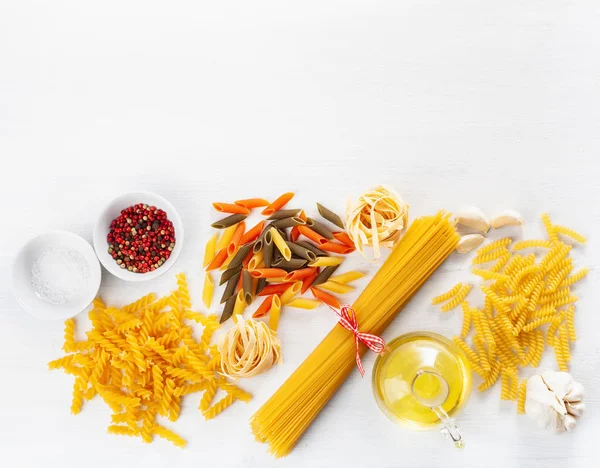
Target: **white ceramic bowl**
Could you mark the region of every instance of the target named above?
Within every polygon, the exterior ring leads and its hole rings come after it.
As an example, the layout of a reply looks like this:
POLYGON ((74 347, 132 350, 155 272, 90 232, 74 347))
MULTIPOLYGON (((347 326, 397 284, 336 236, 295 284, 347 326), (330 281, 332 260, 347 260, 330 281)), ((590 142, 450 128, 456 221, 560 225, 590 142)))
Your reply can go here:
POLYGON ((159 195, 149 192, 133 192, 121 195, 110 202, 101 213, 94 230, 93 241, 97 256, 104 267, 115 276, 126 281, 139 282, 150 280, 159 277, 171 268, 177 259, 183 246, 184 236, 183 224, 178 213, 171 203, 159 195), (143 203, 159 208, 166 212, 168 218, 173 224, 176 239, 175 246, 168 259, 156 270, 145 273, 134 273, 120 267, 108 252, 108 243, 107 238, 111 222, 120 215, 122 210, 139 203, 143 203))
POLYGON ((64 231, 52 231, 33 238, 22 247, 16 256, 13 266, 12 279, 13 293, 23 308, 36 317, 45 320, 63 320, 74 316, 83 311, 95 298, 99 290, 101 279, 101 269, 97 258, 90 244, 78 235, 64 231), (65 304, 54 304, 43 300, 36 294, 32 281, 32 268, 37 259, 51 249, 70 250, 78 252, 83 258, 89 269, 89 275, 85 284, 85 291, 65 304))

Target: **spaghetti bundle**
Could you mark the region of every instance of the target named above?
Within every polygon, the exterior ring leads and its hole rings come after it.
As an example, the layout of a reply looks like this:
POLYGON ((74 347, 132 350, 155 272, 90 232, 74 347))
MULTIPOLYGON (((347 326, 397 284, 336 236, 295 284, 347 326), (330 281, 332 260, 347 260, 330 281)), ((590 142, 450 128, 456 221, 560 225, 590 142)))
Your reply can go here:
MULTIPOLYGON (((287 455, 313 420, 354 368, 356 351, 354 339, 346 329, 336 325, 318 346, 280 388, 252 417, 251 426, 258 441, 269 444, 269 451, 278 457, 287 455)), ((459 238, 447 214, 441 212, 434 216, 419 218, 411 226, 352 307, 362 332, 380 335, 421 286, 450 254, 456 248, 459 238)), ((360 354, 364 354, 366 348, 361 344, 360 354)))

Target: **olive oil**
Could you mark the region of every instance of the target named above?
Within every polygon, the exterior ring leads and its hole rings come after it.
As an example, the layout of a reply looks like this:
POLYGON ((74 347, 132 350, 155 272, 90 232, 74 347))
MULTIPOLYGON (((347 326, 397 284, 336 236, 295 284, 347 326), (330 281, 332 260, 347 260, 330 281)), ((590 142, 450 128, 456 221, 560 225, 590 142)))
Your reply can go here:
POLYGON ((413 429, 422 430, 434 428, 440 424, 440 419, 433 409, 423 404, 424 401, 434 401, 441 397, 440 405, 450 417, 462 409, 469 396, 471 388, 471 371, 466 358, 460 349, 449 340, 440 335, 426 332, 418 332, 400 336, 388 343, 386 351, 378 357, 373 370, 373 386, 376 400, 384 413, 393 420, 404 424, 413 429))

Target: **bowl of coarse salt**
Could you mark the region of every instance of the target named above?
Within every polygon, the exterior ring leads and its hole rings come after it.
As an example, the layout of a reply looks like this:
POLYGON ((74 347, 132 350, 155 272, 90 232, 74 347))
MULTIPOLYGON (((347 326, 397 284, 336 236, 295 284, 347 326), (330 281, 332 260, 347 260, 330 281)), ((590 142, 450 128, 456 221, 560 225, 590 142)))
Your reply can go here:
POLYGON ((91 245, 78 235, 64 231, 52 231, 33 238, 20 249, 13 264, 12 281, 14 295, 23 308, 36 317, 45 320, 63 320, 74 316, 86 309, 95 298, 99 290, 101 279, 101 270, 99 262, 91 245))

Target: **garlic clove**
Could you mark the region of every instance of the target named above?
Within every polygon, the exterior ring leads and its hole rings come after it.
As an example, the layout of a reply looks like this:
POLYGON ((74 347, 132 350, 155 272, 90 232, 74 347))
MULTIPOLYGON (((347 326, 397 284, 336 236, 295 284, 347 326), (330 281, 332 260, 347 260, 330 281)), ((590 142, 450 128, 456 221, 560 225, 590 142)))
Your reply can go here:
POLYGON ((473 207, 469 209, 459 213, 455 216, 456 222, 461 225, 467 226, 480 232, 485 233, 489 230, 490 224, 484 213, 478 208, 473 207))
POLYGON ((553 392, 548 387, 540 375, 535 375, 528 379, 527 384, 527 397, 525 405, 525 411, 527 416, 537 421, 541 427, 557 430, 559 423, 560 415, 567 413, 566 408, 561 407, 553 392))
POLYGON ((585 403, 582 401, 578 401, 576 402, 566 402, 566 407, 569 415, 570 415, 576 418, 580 418, 582 415, 585 409, 585 403))
POLYGON ((491 220, 491 226, 495 229, 505 226, 518 225, 524 225, 524 220, 521 215, 517 212, 513 210, 505 210, 491 220))
POLYGON ((542 373, 541 375, 542 379, 550 390, 555 394, 558 399, 562 401, 567 394, 572 390, 574 384, 574 380, 570 374, 566 372, 557 372, 549 370, 542 373))
POLYGON ((457 253, 467 253, 471 251, 477 247, 482 243, 483 243, 485 239, 482 235, 478 234, 470 234, 468 235, 462 236, 460 240, 456 249, 457 253))
POLYGON ((568 402, 578 402, 584 399, 584 389, 582 384, 578 382, 574 382, 569 392, 565 395, 564 400, 568 402))
POLYGON ((568 414, 563 417, 563 418, 562 422, 564 427, 567 432, 571 432, 575 427, 577 424, 577 419, 572 416, 568 414))

